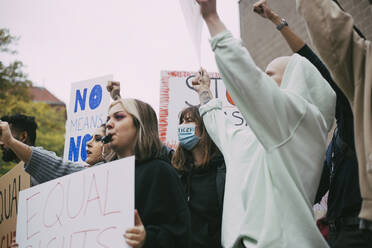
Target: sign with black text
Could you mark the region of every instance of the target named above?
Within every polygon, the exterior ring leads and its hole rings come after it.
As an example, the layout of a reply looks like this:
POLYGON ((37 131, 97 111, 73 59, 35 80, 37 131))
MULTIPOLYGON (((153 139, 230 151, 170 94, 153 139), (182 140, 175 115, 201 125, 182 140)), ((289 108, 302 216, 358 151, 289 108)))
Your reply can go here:
MULTIPOLYGON (((199 98, 197 93, 193 88, 192 81, 196 74, 196 72, 177 71, 161 71, 160 96, 159 125, 159 131, 162 142, 166 144, 166 145, 175 149, 178 143, 177 130, 179 113, 185 108, 189 106, 200 106, 199 98)), ((247 124, 240 112, 234 104, 234 103, 226 89, 224 84, 219 74, 220 73, 208 73, 211 81, 211 90, 215 98, 221 99, 223 104, 223 111, 236 126, 248 125, 247 124)))
POLYGON ((12 238, 16 236, 16 231, 17 215, 19 203, 19 191, 26 189, 30 187, 30 176, 24 170, 24 164, 25 163, 21 162, 12 169, 7 173, 0 178, 0 248, 8 248, 11 244, 12 238))

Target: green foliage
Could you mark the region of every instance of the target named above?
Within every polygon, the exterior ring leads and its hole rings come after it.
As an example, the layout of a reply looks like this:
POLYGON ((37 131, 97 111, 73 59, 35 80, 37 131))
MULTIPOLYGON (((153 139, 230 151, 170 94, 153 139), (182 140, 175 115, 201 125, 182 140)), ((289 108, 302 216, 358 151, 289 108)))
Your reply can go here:
MULTIPOLYGON (((59 156, 63 156, 65 125, 65 109, 56 108, 44 103, 36 102, 31 101, 28 92, 28 87, 32 86, 32 82, 27 79, 27 75, 22 72, 23 64, 19 61, 15 61, 6 66, 0 60, 0 116, 7 115, 12 115, 17 113, 34 116, 38 126, 36 144, 36 146, 41 146, 48 150, 55 151, 59 156)), ((16 52, 8 47, 18 39, 12 36, 7 29, 0 29, 0 52, 11 54, 16 52)), ((13 167, 16 163, 6 163, 0 159, 0 176, 4 174, 13 167)), ((0 158, 2 157, 1 150, 0 152, 0 158)))
MULTIPOLYGON (((5 101, 8 96, 15 96, 19 99, 28 100, 27 88, 33 84, 27 80, 27 75, 22 72, 23 65, 22 62, 16 60, 12 62, 8 65, 4 65, 0 60, 0 99, 5 101)), ((0 53, 13 54, 17 52, 9 48, 11 44, 15 42, 18 39, 15 37, 10 35, 9 31, 6 29, 0 29, 0 53)))

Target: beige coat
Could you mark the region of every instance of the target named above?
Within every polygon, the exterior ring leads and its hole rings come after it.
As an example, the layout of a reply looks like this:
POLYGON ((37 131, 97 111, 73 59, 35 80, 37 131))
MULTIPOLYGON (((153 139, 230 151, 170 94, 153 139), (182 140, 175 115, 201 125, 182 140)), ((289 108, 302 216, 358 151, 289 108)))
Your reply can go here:
POLYGON ((322 59, 330 70, 336 82, 348 99, 351 104, 354 115, 354 120, 355 142, 359 166, 359 176, 361 193, 363 200, 361 214, 358 216, 364 219, 372 220, 372 95, 372 46, 370 41, 362 39, 353 29, 353 18, 348 14, 344 12, 331 0, 297 0, 297 7, 307 23, 310 34, 316 48, 322 59))

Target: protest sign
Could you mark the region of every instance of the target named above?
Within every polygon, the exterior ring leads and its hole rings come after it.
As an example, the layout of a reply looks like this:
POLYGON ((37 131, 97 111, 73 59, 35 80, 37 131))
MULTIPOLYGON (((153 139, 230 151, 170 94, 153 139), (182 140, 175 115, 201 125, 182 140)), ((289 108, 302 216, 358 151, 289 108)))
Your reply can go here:
POLYGON ((67 114, 66 129, 64 153, 64 160, 69 160, 75 162, 82 162, 86 160, 86 144, 92 137, 91 135, 95 129, 99 127, 106 122, 108 108, 110 101, 110 96, 106 89, 107 82, 113 80, 113 76, 111 75, 78 82, 71 84, 71 95, 67 114))
POLYGON ((103 247, 129 247, 126 243, 123 235, 127 229, 134 226, 134 156, 133 156, 88 169, 41 184, 20 192, 20 198, 17 225, 17 241, 21 247, 26 248, 67 247, 71 248, 84 247, 94 248, 103 247))
POLYGON ((0 243, 0 248, 6 248, 10 247, 12 238, 16 235, 17 211, 19 204, 19 191, 26 189, 30 187, 30 177, 24 170, 24 163, 22 162, 17 164, 14 168, 0 178, 0 243))
MULTIPOLYGON (((178 115, 180 111, 189 106, 199 106, 199 99, 198 95, 192 86, 192 81, 195 76, 196 72, 176 71, 161 71, 160 96, 159 125, 160 137, 163 143, 172 148, 176 148, 178 143, 177 133, 178 119, 178 115)), ((211 80, 211 90, 214 96, 215 97, 221 99, 223 104, 223 111, 232 122, 237 126, 247 125, 247 124, 240 112, 235 106, 233 101, 228 93, 220 76, 218 73, 208 73, 211 80)))

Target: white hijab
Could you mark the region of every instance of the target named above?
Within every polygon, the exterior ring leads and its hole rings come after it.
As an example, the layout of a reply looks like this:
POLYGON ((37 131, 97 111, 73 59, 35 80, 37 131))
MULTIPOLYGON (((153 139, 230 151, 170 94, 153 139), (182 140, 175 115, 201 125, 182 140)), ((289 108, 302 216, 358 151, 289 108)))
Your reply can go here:
POLYGON ((282 82, 280 88, 292 91, 306 99, 310 103, 317 107, 321 113, 327 125, 328 131, 332 128, 335 115, 335 104, 336 94, 314 65, 305 58, 297 54, 291 56, 282 79, 282 82))

